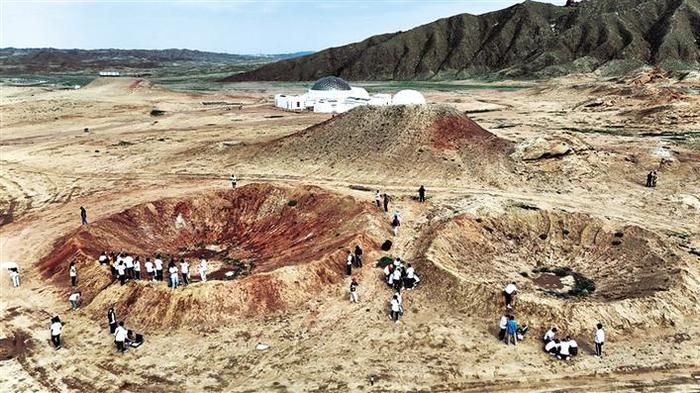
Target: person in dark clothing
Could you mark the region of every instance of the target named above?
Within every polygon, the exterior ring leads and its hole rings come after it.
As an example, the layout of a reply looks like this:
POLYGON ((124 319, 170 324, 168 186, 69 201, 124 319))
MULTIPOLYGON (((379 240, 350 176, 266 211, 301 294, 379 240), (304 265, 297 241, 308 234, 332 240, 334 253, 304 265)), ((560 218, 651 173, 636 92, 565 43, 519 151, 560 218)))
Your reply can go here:
POLYGON ((110 334, 114 334, 117 327, 117 323, 116 314, 113 308, 109 308, 107 315, 110 332, 110 334))
POLYGON ((86 225, 88 224, 87 219, 87 214, 86 209, 82 206, 80 207, 81 225, 86 225))
POLYGON ((646 185, 646 187, 652 187, 653 175, 652 171, 651 173, 650 171, 647 176, 646 185))
POLYGON ((425 189, 423 185, 421 185, 418 191, 419 197, 419 202, 425 202, 425 189))
POLYGON ((363 252, 359 245, 356 245, 355 250, 355 267, 357 268, 361 268, 362 266, 362 254, 363 252))
POLYGON ((388 207, 390 200, 390 199, 387 193, 383 194, 383 201, 384 211, 387 212, 388 212, 388 207))

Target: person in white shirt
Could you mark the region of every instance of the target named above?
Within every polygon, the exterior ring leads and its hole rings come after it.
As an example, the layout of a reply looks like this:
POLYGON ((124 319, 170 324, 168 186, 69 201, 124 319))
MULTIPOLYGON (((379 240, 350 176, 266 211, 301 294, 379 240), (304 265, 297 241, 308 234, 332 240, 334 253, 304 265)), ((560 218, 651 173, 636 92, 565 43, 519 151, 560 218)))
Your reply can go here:
POLYGON ((20 285, 20 278, 19 273, 17 268, 10 268, 9 271, 10 276, 13 287, 19 287, 20 285))
POLYGON ((394 296, 391 300, 390 306, 391 312, 391 318, 395 323, 399 323, 399 317, 401 309, 401 306, 396 295, 394 295, 394 296))
POLYGON ((513 298, 517 293, 517 287, 515 283, 516 282, 513 282, 507 285, 506 285, 503 291, 506 307, 506 308, 511 309, 512 307, 513 298))
POLYGON ((499 321, 499 330, 498 337, 500 341, 504 341, 505 340, 508 317, 507 315, 502 315, 502 316, 499 321))
POLYGON ((69 296, 69 300, 71 307, 72 310, 75 310, 79 308, 81 300, 81 292, 78 291, 73 293, 69 296))
POLYGON ((51 320, 50 330, 51 340, 56 350, 61 349, 61 338, 60 336, 62 332, 62 324, 58 316, 54 316, 51 320))
POLYGON ((576 356, 578 353, 578 345, 576 341, 567 336, 567 338, 566 338, 569 343, 569 351, 572 357, 576 356))
POLYGON ((399 268, 395 268, 392 274, 393 278, 392 279, 394 290, 399 291, 401 290, 403 282, 402 277, 402 270, 399 268))
POLYGON ((177 268, 173 262, 171 262, 171 263, 168 270, 169 271, 170 279, 170 285, 172 289, 176 289, 179 283, 178 273, 178 269, 177 268))
POLYGON ((409 262, 407 265, 406 271, 405 286, 407 290, 412 290, 415 284, 415 270, 409 262))
POLYGON ((230 181, 232 188, 236 189, 235 188, 237 184, 237 180, 235 175, 233 174, 232 173, 230 177, 230 181))
POLYGON ((127 280, 126 273, 126 267, 124 262, 123 260, 118 263, 116 267, 119 280, 122 286, 125 284, 127 280))
POLYGON ((548 342, 547 343, 544 347, 544 351, 548 353, 553 356, 556 356, 558 353, 558 339, 555 339, 548 342))
POLYGON ((161 258, 160 254, 158 254, 155 259, 154 262, 156 276, 155 279, 159 281, 163 281, 163 262, 161 258))
POLYGON ((142 279, 141 278, 141 263, 138 256, 136 256, 133 263, 134 278, 138 280, 142 279))
POLYGON ((106 263, 108 259, 106 251, 103 251, 98 258, 98 261, 101 265, 106 263))
POLYGON ((545 344, 549 342, 550 341, 554 340, 556 335, 557 329, 556 327, 552 327, 544 334, 543 339, 543 340, 545 344))
POLYGON ((77 268, 76 266, 74 261, 70 262, 69 274, 71 283, 71 286, 74 287, 77 285, 77 268))
POLYGON ((358 301, 358 297, 357 290, 358 284, 355 278, 352 278, 352 280, 350 286, 350 299, 351 303, 357 303, 358 301))
POLYGON ((605 334, 602 323, 598 323, 596 327, 597 327, 594 337, 595 349, 595 356, 598 357, 603 357, 602 348, 605 342, 605 334))
POLYGON ((153 262, 151 262, 150 258, 146 258, 146 262, 144 263, 144 267, 146 270, 147 275, 149 280, 154 281, 155 281, 154 266, 153 262))
POLYGON ((134 258, 129 255, 128 255, 122 260, 124 260, 126 271, 127 278, 132 279, 134 278, 134 258))
POLYGON ((208 268, 208 264, 206 260, 207 259, 202 258, 200 261, 199 268, 200 279, 202 282, 206 282, 206 275, 208 268))
POLYGON ((182 259, 181 258, 180 263, 181 271, 183 283, 184 285, 188 285, 189 283, 189 264, 186 260, 182 259))
POLYGON ((562 341, 561 340, 559 350, 558 359, 565 360, 570 360, 570 345, 569 341, 566 339, 562 341))
POLYGON ((387 264, 384 269, 385 279, 386 283, 390 285, 390 287, 393 283, 393 277, 391 273, 392 271, 392 264, 387 264))
POLYGON ((354 259, 354 255, 353 255, 352 251, 349 251, 346 260, 346 275, 351 276, 352 272, 352 267, 354 259))
POLYGON ((124 353, 126 349, 125 346, 125 342, 128 334, 128 330, 124 326, 124 322, 120 321, 118 326, 115 331, 115 341, 116 347, 118 351, 124 353))
POLYGON ((378 208, 381 208, 381 195, 379 191, 380 190, 377 190, 375 196, 375 202, 378 208))

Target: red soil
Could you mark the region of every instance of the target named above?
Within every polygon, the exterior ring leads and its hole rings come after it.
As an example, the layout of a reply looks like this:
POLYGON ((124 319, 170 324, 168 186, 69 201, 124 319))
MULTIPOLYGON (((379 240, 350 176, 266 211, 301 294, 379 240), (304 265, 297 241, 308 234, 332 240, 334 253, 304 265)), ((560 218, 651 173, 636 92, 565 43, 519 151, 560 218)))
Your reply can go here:
POLYGON ((439 149, 454 150, 458 150, 464 147, 478 147, 492 153, 510 154, 513 150, 513 143, 498 137, 484 129, 475 122, 465 115, 459 116, 451 116, 447 116, 437 117, 430 128, 433 146, 439 149))

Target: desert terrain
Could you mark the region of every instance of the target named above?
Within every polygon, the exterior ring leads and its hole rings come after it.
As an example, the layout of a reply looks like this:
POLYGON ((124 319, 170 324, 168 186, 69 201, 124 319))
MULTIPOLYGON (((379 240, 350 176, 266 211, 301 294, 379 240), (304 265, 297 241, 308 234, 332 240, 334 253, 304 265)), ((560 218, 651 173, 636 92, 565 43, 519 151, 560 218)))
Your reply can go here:
POLYGON ((78 90, 2 86, 0 158, 0 260, 19 263, 22 285, 13 289, 7 271, 0 272, 0 390, 6 392, 159 392, 204 391, 269 392, 628 391, 671 392, 700 390, 700 74, 679 75, 649 68, 622 79, 584 73, 538 81, 422 83, 428 106, 358 108, 340 116, 277 110, 270 101, 281 85, 261 82, 229 83, 208 91, 174 90, 141 78, 99 78, 78 90), (128 250, 145 258, 156 253, 209 259, 215 272, 208 282, 171 290, 163 283, 132 281, 121 287, 95 259, 103 251, 128 250), (422 280, 416 289, 404 294, 405 313, 398 325, 388 319, 388 302, 392 294, 376 264, 382 256, 399 257, 413 264, 422 280), (498 320, 504 311, 501 289, 512 280, 520 287, 513 314, 532 328, 518 347, 497 341, 498 320), (555 296, 536 280, 542 268, 567 268, 595 283, 595 290, 580 296, 555 296), (559 361, 542 352, 540 337, 552 324, 578 341, 582 353, 569 362, 559 361), (106 311, 113 306, 129 328, 146 335, 146 344, 119 355, 107 330, 106 311), (364 248, 364 267, 352 271, 359 283, 359 304, 350 304, 344 267, 346 252, 357 243, 364 248), (398 236, 391 234, 390 216, 374 206, 374 190, 388 193, 403 219, 398 236), (70 311, 68 263, 76 260, 84 303, 78 311, 70 311), (64 321, 63 348, 57 351, 49 345, 49 318, 55 314, 64 321), (601 321, 606 328, 605 358, 592 357, 594 326, 601 321), (234 262, 246 272, 233 280, 222 274, 234 262), (646 174, 658 171, 658 187, 645 188, 646 174), (89 225, 80 226, 79 206, 87 207, 89 225), (427 202, 417 202, 417 188, 427 188, 427 202), (240 179, 234 191, 227 180, 232 172, 240 179), (380 247, 386 239, 394 241, 389 252, 380 247))

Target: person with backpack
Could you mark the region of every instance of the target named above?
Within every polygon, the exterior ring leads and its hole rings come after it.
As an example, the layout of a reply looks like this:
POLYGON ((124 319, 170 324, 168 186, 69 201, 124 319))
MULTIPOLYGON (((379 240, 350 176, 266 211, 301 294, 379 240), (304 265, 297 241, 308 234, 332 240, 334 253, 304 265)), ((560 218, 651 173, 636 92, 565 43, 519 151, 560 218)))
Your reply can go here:
POLYGON ((352 280, 350 286, 350 299, 351 303, 357 303, 358 301, 358 297, 357 290, 358 284, 355 278, 352 278, 352 280))
POLYGON ((513 315, 510 315, 507 322, 506 327, 507 332, 506 345, 509 345, 511 341, 512 341, 514 345, 517 345, 517 327, 518 327, 513 315))

